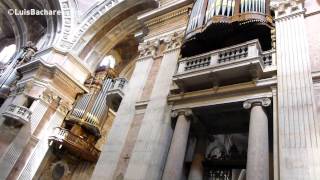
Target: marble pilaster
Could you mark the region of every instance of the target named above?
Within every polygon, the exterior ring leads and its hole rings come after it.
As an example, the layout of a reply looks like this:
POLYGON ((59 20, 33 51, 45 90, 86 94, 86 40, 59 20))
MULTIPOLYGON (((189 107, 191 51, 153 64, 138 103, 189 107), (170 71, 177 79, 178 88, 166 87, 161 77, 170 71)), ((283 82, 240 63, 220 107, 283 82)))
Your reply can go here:
POLYGON ((278 92, 278 134, 279 170, 277 170, 279 179, 288 179, 292 180, 309 179, 316 179, 320 177, 320 158, 319 154, 320 126, 316 111, 313 83, 312 81, 310 60, 305 21, 305 14, 304 1, 293 0, 291 1, 281 1, 273 6, 275 13, 276 39, 278 92))
POLYGON ((151 67, 153 59, 153 55, 149 56, 145 55, 140 57, 137 61, 132 75, 127 87, 126 95, 123 98, 122 102, 119 107, 118 112, 108 136, 108 140, 102 149, 100 156, 92 176, 92 179, 113 179, 115 175, 116 169, 119 161, 120 161, 122 149, 125 147, 126 138, 135 115, 135 103, 137 102, 141 95, 151 67))
POLYGON ((150 97, 146 99, 148 102, 136 142, 130 158, 130 162, 126 173, 125 178, 138 180, 143 179, 160 179, 164 168, 167 154, 169 149, 172 133, 170 114, 170 109, 166 99, 169 93, 173 75, 176 69, 176 66, 180 50, 181 40, 177 34, 173 33, 166 41, 166 48, 163 55, 159 69, 155 79, 150 97))

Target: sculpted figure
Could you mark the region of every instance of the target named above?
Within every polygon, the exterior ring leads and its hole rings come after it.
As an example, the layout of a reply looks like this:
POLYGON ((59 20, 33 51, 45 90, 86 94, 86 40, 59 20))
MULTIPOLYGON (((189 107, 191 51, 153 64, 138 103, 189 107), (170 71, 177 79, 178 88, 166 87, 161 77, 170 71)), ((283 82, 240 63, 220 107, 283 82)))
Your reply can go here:
POLYGON ((21 57, 19 58, 20 64, 24 63, 29 62, 34 55, 37 51, 37 47, 35 46, 33 42, 29 41, 28 41, 26 45, 26 46, 23 47, 23 53, 21 57))

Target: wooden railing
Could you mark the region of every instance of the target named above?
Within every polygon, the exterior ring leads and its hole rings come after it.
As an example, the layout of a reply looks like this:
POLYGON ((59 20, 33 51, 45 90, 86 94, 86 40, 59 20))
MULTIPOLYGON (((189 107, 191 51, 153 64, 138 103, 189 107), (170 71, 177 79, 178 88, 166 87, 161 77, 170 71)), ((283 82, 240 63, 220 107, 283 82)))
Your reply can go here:
POLYGON ((85 151, 95 157, 98 157, 100 153, 100 149, 99 151, 94 145, 87 142, 82 138, 74 134, 68 130, 60 127, 55 127, 53 134, 48 138, 59 139, 57 140, 63 141, 77 148, 74 149, 80 149, 81 151, 85 151))

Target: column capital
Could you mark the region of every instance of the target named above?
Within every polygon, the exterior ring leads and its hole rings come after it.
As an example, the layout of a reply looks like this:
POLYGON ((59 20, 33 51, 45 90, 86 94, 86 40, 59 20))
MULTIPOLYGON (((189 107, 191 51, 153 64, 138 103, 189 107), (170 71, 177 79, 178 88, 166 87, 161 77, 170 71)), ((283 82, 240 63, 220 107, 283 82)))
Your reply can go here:
POLYGON ((181 47, 184 35, 184 31, 179 31, 181 32, 174 32, 174 33, 167 36, 164 41, 166 44, 166 50, 164 51, 169 52, 175 50, 180 49, 180 47, 181 47))
POLYGON ((179 115, 183 115, 187 117, 191 117, 193 114, 192 110, 188 108, 183 108, 185 109, 181 109, 173 110, 171 113, 171 117, 174 118, 178 117, 179 115))
POLYGON ((304 12, 304 10, 303 6, 304 0, 285 0, 283 1, 275 2, 271 3, 271 9, 275 11, 275 15, 276 19, 289 16, 300 12, 304 12))
POLYGON ((246 109, 250 109, 252 106, 256 105, 260 106, 267 107, 271 104, 271 102, 270 98, 259 98, 255 99, 252 99, 248 100, 243 103, 243 107, 246 109))
POLYGON ((148 58, 148 57, 152 57, 156 56, 156 54, 160 44, 160 40, 158 39, 154 39, 156 40, 147 41, 139 44, 138 51, 139 49, 139 57, 137 58, 141 59, 148 58))

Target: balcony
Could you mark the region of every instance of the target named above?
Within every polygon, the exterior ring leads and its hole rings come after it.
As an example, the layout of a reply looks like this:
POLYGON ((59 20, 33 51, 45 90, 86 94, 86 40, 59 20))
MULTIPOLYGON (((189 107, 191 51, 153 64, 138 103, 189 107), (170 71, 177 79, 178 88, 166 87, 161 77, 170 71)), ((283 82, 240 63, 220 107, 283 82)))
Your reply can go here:
POLYGON ((263 52, 260 47, 259 40, 253 40, 242 44, 218 50, 213 51, 195 56, 185 58, 178 60, 178 68, 176 73, 173 78, 174 83, 178 86, 180 90, 189 91, 211 88, 218 85, 226 85, 249 81, 260 78, 268 77, 273 75, 276 69, 270 66, 274 67, 275 63, 274 59, 275 59, 274 51, 263 52))
POLYGON ((100 150, 97 149, 94 145, 87 142, 81 137, 74 134, 68 130, 58 127, 56 128, 55 128, 53 133, 49 138, 49 145, 52 146, 56 147, 59 149, 65 148, 66 149, 73 154, 78 156, 85 160, 93 162, 97 161, 100 154, 100 150))
POLYGON ((116 111, 117 111, 118 108, 124 95, 125 90, 128 83, 128 81, 124 78, 116 78, 115 80, 114 78, 114 83, 112 87, 108 90, 107 97, 107 102, 112 109, 116 111))
POLYGON ((23 124, 30 122, 32 112, 27 108, 25 107, 12 104, 11 105, 10 104, 4 113, 3 111, 3 116, 9 119, 12 119, 17 121, 23 124))

